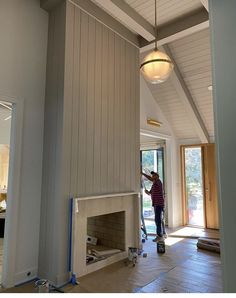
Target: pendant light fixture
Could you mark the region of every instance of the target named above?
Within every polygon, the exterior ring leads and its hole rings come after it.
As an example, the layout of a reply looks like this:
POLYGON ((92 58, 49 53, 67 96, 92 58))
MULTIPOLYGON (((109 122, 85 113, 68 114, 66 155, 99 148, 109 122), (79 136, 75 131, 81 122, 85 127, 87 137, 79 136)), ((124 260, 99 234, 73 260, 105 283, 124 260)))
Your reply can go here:
POLYGON ((171 60, 167 54, 158 50, 157 47, 157 0, 155 0, 155 46, 154 50, 145 57, 140 67, 141 72, 147 81, 148 81, 153 84, 161 83, 167 80, 170 75, 172 71, 174 66, 171 60))

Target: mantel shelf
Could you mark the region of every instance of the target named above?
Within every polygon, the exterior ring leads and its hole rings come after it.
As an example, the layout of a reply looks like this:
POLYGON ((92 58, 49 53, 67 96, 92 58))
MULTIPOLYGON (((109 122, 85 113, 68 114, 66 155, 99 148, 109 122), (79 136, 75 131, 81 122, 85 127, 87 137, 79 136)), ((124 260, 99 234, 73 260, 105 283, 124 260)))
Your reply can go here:
POLYGON ((76 198, 74 199, 78 201, 89 200, 100 199, 114 197, 120 197, 133 195, 137 195, 140 193, 136 192, 128 192, 124 193, 106 194, 94 196, 82 197, 76 198))

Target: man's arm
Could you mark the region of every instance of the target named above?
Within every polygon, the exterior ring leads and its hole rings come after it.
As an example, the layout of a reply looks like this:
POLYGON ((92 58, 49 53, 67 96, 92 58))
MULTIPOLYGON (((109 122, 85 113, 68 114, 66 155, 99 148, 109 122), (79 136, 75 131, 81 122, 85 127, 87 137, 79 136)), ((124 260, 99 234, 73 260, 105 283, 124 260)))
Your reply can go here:
POLYGON ((145 192, 147 195, 151 195, 151 191, 149 191, 146 189, 145 188, 145 192))
POLYGON ((154 178, 153 177, 146 174, 142 172, 141 174, 149 180, 153 182, 154 180, 154 178))

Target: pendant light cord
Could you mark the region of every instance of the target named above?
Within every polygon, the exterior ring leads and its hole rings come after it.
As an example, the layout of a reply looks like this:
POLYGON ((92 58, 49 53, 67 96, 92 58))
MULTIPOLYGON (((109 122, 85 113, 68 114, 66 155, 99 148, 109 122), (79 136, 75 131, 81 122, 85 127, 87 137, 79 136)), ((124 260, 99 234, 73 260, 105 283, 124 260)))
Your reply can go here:
POLYGON ((157 52, 157 0, 155 0, 155 49, 157 52))

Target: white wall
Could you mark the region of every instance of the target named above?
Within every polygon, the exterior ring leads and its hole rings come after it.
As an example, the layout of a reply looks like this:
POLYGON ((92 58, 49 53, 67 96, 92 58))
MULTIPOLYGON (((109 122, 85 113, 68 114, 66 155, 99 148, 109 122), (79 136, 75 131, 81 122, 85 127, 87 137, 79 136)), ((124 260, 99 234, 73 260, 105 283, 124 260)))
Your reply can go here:
POLYGON ((1 44, 0 49, 0 95, 14 97, 16 101, 20 101, 24 100, 24 112, 23 129, 22 152, 21 184, 19 208, 18 237, 17 242, 15 272, 14 282, 18 283, 31 278, 37 275, 40 212, 41 190, 42 162, 44 106, 45 82, 48 17, 47 13, 40 8, 38 0, 0 0, 0 40, 1 44), (30 271, 31 275, 27 277, 26 273, 30 271))
POLYGON ((181 183, 179 153, 179 147, 176 139, 172 129, 156 101, 153 97, 146 82, 140 74, 140 124, 141 132, 148 133, 151 135, 158 137, 166 141, 166 174, 168 209, 168 223, 169 227, 174 227, 178 226, 182 224, 182 211, 181 188, 181 183), (147 118, 153 118, 163 123, 162 127, 157 127, 151 126, 147 124, 147 118))
POLYGON ((174 134, 168 122, 159 107, 156 101, 153 97, 145 80, 141 74, 140 77, 140 128, 144 130, 148 130, 157 133, 164 134, 168 136, 174 136, 174 134), (147 118, 153 118, 163 123, 164 124, 160 127, 151 126, 147 124, 147 118))
POLYGON ((235 81, 235 74, 236 64, 235 60, 236 44, 235 30, 236 22, 235 16, 236 6, 236 0, 231 0, 223 1, 219 0, 209 1, 210 23, 213 70, 213 91, 216 138, 216 144, 218 168, 218 183, 220 218, 221 246, 221 253, 223 272, 224 292, 236 292, 235 274, 236 262, 236 245, 235 230, 236 226, 235 215, 236 206, 235 191, 236 148, 235 129, 236 120, 235 115, 236 107, 235 92, 236 94, 235 81))

